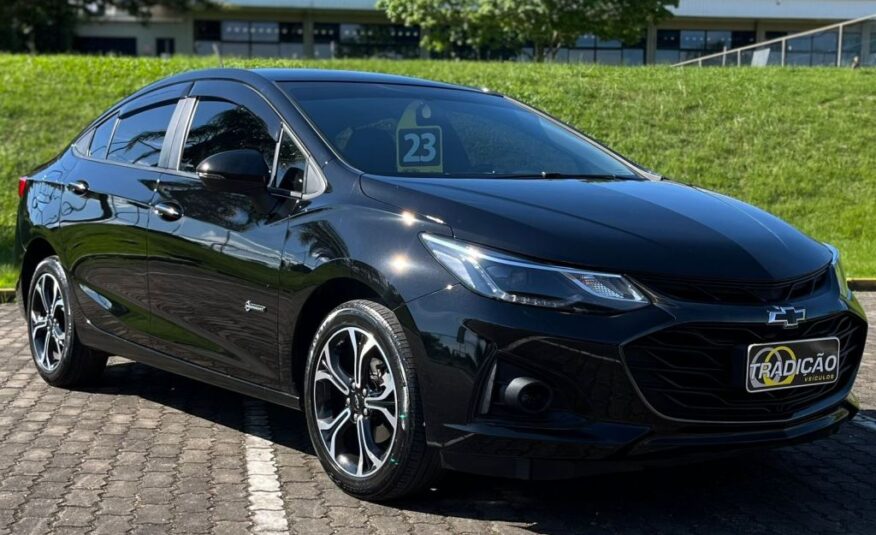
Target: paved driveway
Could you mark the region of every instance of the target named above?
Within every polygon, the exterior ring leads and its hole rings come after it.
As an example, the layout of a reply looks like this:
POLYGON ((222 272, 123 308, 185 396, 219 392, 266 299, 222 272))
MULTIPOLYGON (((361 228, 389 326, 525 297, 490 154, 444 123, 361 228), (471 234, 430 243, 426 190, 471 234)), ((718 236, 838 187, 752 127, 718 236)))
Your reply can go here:
MULTIPOLYGON (((688 467, 599 477, 556 483, 528 483, 453 474, 427 495, 389 507, 360 502, 341 493, 326 479, 308 444, 302 415, 113 357, 101 386, 91 391, 68 391, 47 387, 35 373, 29 357, 23 323, 12 304, 0 308, 0 533, 246 533, 250 532, 347 533, 428 533, 497 532, 569 533, 573 532, 682 533, 876 533, 876 336, 872 332, 857 389, 865 407, 864 416, 832 438, 809 445, 755 454, 745 458, 688 467)), ((876 318, 876 294, 862 296, 871 317, 876 318)))

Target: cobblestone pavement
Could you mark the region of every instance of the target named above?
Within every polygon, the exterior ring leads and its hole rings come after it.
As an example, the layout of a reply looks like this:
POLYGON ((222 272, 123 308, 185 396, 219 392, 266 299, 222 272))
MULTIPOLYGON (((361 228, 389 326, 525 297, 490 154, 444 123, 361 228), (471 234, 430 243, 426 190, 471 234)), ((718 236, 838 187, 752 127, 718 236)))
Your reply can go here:
MULTIPOLYGON (((586 532, 665 533, 876 533, 876 426, 862 418, 829 439, 812 444, 750 455, 741 459, 630 474, 609 475, 558 483, 531 483, 457 475, 448 476, 436 489, 416 499, 384 507, 359 501, 340 493, 324 475, 307 441, 304 418, 299 414, 114 357, 101 385, 90 391, 69 391, 47 387, 35 373, 28 353, 22 319, 13 305, 0 305, 0 533, 244 533, 269 530, 303 533, 405 533, 522 532, 549 533, 586 532)), ((876 419, 876 337, 872 332, 857 389, 868 417, 876 419)), ((876 318, 876 294, 862 296, 871 317, 876 318)))

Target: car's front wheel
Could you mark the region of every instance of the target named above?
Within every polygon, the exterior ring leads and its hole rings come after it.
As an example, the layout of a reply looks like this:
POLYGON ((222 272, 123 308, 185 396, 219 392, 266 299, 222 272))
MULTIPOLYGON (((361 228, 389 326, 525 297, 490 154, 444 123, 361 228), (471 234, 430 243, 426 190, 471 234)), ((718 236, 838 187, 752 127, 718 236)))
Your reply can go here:
POLYGON ((33 359, 39 374, 46 382, 54 386, 72 387, 93 382, 101 376, 107 361, 107 356, 83 345, 78 340, 73 319, 73 302, 65 271, 58 258, 52 255, 39 263, 31 279, 27 311, 29 340, 33 359))
POLYGON ((306 370, 305 407, 310 437, 322 464, 334 482, 350 495, 369 500, 388 500, 413 493, 426 487, 441 471, 437 452, 426 445, 424 425, 412 356, 402 328, 392 311, 373 301, 357 300, 344 303, 329 314, 317 332, 310 349, 306 370))

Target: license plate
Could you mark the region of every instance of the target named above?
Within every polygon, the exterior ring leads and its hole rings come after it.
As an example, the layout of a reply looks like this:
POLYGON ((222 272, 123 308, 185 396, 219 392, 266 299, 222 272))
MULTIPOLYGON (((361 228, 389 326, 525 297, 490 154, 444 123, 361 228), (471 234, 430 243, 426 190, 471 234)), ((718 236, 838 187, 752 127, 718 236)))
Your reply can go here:
POLYGON ((838 337, 781 342, 765 344, 753 344, 748 347, 746 388, 748 392, 756 392, 794 388, 834 383, 838 380, 840 345, 838 337))

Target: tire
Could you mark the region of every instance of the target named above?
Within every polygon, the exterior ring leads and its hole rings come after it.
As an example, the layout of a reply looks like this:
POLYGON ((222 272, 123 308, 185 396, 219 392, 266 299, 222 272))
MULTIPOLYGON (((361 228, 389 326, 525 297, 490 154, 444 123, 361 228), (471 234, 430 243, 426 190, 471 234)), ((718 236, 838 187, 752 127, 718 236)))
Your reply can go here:
POLYGON ((385 501, 413 494, 424 489, 438 477, 441 471, 438 451, 426 444, 424 422, 412 355, 402 328, 393 312, 378 303, 365 300, 356 300, 342 304, 329 313, 316 333, 310 348, 305 373, 305 411, 310 439, 326 472, 342 490, 358 498, 373 501, 385 501), (360 373, 357 385, 355 355, 359 353, 360 373), (367 453, 359 445, 365 442, 367 453))
POLYGON ((29 342, 34 363, 39 374, 50 385, 60 387, 76 387, 94 383, 99 379, 106 365, 107 355, 82 345, 76 334, 73 310, 74 303, 65 271, 57 256, 51 256, 40 262, 32 275, 28 296, 27 318, 29 342))

